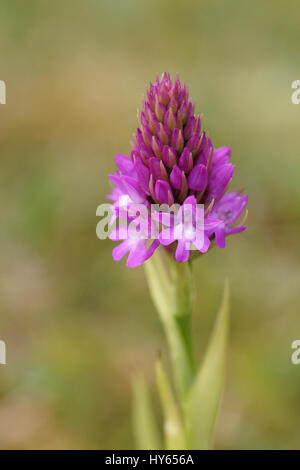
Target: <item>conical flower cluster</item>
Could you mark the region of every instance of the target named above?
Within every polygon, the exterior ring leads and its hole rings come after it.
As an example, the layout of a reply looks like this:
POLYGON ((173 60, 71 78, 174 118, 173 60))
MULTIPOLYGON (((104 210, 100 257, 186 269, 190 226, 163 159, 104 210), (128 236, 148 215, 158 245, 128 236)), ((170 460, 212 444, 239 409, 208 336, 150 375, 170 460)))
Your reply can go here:
MULTIPOLYGON (((136 266, 148 259, 159 245, 165 245, 180 263, 188 260, 191 248, 203 252, 207 251, 213 238, 219 247, 225 247, 225 237, 230 234, 241 232, 247 227, 243 224, 233 227, 233 225, 243 212, 247 203, 247 196, 237 192, 226 193, 235 168, 229 161, 231 150, 228 146, 215 149, 206 131, 202 130, 202 117, 195 114, 195 106, 190 99, 187 86, 182 87, 178 75, 173 83, 169 74, 165 73, 147 89, 142 105, 142 109, 138 116, 140 125, 137 129, 130 158, 119 153, 115 158, 119 170, 109 177, 116 186, 109 197, 114 203, 115 215, 114 220, 119 217, 121 207, 126 205, 129 214, 131 204, 143 204, 150 215, 150 207, 154 204, 179 204, 182 209, 188 204, 196 214, 200 203, 204 209, 204 237, 201 246, 197 246, 195 234, 178 237, 172 231, 167 237, 164 228, 158 236, 148 247, 147 239, 150 233, 141 233, 140 239, 121 236, 124 230, 114 230, 111 236, 113 240, 123 240, 121 244, 114 249, 113 256, 115 260, 119 260, 128 252, 127 266, 136 266)), ((189 227, 185 232, 190 233, 189 227)))

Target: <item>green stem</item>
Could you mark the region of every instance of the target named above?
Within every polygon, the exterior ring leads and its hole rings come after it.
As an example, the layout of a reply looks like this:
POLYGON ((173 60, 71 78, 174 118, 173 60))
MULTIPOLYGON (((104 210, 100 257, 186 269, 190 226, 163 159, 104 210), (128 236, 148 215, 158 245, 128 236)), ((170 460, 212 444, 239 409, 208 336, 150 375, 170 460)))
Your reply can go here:
POLYGON ((190 327, 191 317, 194 301, 194 288, 192 276, 191 267, 189 263, 179 263, 172 259, 169 255, 160 252, 155 254, 145 265, 148 282, 151 294, 158 311, 165 330, 171 358, 176 390, 182 406, 193 381, 194 373, 194 366, 191 331, 190 327))
POLYGON ((177 390, 181 403, 183 403, 192 383, 194 375, 194 364, 191 329, 191 318, 194 301, 194 290, 192 277, 191 266, 187 263, 178 263, 172 263, 171 273, 173 310, 172 321, 166 325, 166 334, 169 339, 170 351, 172 360, 173 372, 177 386, 177 390))

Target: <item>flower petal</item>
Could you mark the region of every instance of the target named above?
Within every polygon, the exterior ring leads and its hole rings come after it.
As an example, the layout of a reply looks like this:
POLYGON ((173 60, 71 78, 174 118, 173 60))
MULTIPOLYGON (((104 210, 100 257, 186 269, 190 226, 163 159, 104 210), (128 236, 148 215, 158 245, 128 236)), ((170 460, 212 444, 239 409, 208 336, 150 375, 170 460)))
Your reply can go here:
POLYGON ((175 253, 175 257, 178 262, 186 262, 189 258, 190 252, 188 248, 187 250, 187 245, 189 248, 190 244, 190 243, 184 240, 179 240, 177 244, 176 252, 175 253))
POLYGON ((208 236, 204 233, 204 237, 201 240, 196 237, 193 243, 200 252, 203 253, 207 252, 211 243, 211 242, 208 236))
POLYGON ((125 240, 113 249, 112 254, 114 261, 120 261, 126 254, 130 249, 132 244, 132 241, 130 240, 125 240))
POLYGON ((215 230, 215 239, 216 243, 219 248, 225 248, 225 232, 224 225, 219 225, 215 230))
POLYGON ((202 191, 205 189, 207 182, 207 170, 205 165, 201 164, 200 164, 196 166, 192 169, 192 170, 188 177, 188 185, 190 189, 197 191, 202 191))
POLYGON ((172 170, 172 171, 170 175, 170 180, 173 187, 178 190, 181 190, 182 184, 182 170, 176 165, 175 165, 172 170))
POLYGON ((174 203, 174 199, 172 191, 168 181, 158 180, 155 185, 155 195, 157 199, 159 202, 171 205, 174 203))
POLYGON ((174 242, 175 240, 174 233, 174 229, 173 227, 172 227, 161 230, 159 236, 159 240, 162 245, 167 246, 174 242))
POLYGON ((146 255, 146 241, 147 240, 143 239, 135 242, 132 246, 129 253, 126 264, 129 267, 135 267, 140 265, 144 262, 146 255))
POLYGON ((186 147, 185 147, 179 159, 179 165, 180 169, 187 173, 192 169, 193 165, 193 159, 191 151, 186 147))
POLYGON ((215 168, 228 163, 230 158, 231 152, 231 148, 229 147, 221 147, 219 148, 214 150, 213 157, 213 163, 212 161, 213 168, 215 168))
POLYGON ((216 199, 222 195, 226 189, 233 175, 234 167, 232 164, 225 164, 215 170, 211 172, 210 177, 208 183, 208 192, 211 199, 216 199))
POLYGON ((117 154, 115 157, 115 159, 116 163, 120 170, 124 175, 133 176, 134 168, 134 164, 132 160, 128 157, 122 154, 117 154))
POLYGON ((149 186, 150 173, 148 169, 142 162, 143 161, 138 160, 135 164, 135 169, 140 185, 147 195, 150 195, 149 186))
POLYGON ((145 194, 138 182, 134 179, 130 177, 125 175, 121 175, 120 177, 121 181, 121 184, 124 188, 124 190, 134 202, 139 203, 141 203, 145 201, 145 194))
POLYGON ((114 241, 123 240, 127 240, 128 238, 128 229, 127 225, 121 225, 119 226, 114 228, 109 236, 110 240, 114 241))
POLYGON ((159 245, 160 244, 158 240, 154 240, 152 244, 150 245, 148 249, 147 248, 146 244, 146 240, 140 240, 134 244, 131 249, 129 255, 127 259, 126 265, 131 268, 136 267, 140 265, 145 261, 150 258, 155 250, 159 245))
POLYGON ((168 179, 168 175, 163 163, 159 158, 154 157, 149 160, 150 171, 154 179, 157 180, 159 179, 166 180, 168 179))

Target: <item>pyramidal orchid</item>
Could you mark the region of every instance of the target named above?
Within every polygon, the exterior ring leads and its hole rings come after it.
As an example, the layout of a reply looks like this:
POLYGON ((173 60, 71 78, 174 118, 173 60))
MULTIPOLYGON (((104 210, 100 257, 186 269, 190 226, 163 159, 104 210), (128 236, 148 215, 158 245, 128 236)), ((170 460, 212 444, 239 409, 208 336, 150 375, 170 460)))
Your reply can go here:
POLYGON ((163 73, 146 91, 141 110, 138 114, 139 124, 134 137, 130 155, 117 154, 115 158, 118 170, 109 177, 114 189, 108 197, 112 202, 111 240, 120 242, 113 250, 113 258, 117 262, 127 255, 127 266, 134 267, 144 264, 146 276, 150 292, 165 331, 170 353, 175 393, 166 373, 161 358, 156 361, 157 384, 164 416, 164 443, 157 427, 145 382, 140 378, 134 382, 134 426, 138 447, 144 449, 208 449, 212 447, 213 432, 224 383, 225 356, 229 308, 228 288, 226 284, 223 300, 213 332, 200 367, 195 366, 190 323, 195 297, 194 279, 191 262, 214 244, 224 249, 227 236, 239 233, 245 230, 247 195, 243 195, 241 191, 229 192, 228 189, 234 173, 234 166, 230 161, 231 149, 227 147, 215 148, 207 132, 203 128, 202 116, 195 114, 195 104, 190 100, 187 85, 181 85, 178 75, 173 82, 169 74, 163 73))
MULTIPOLYGON (((214 148, 213 144, 206 131, 202 129, 202 117, 195 114, 195 104, 190 100, 187 85, 182 86, 178 77, 173 82, 169 74, 163 73, 160 80, 157 76, 155 83, 150 85, 142 102, 142 110, 138 112, 139 126, 134 137, 133 146, 130 156, 117 154, 115 158, 118 170, 109 177, 115 187, 109 197, 114 203, 115 219, 121 218, 118 212, 119 207, 126 202, 127 211, 129 215, 131 205, 142 204, 150 211, 151 205, 166 205, 171 206, 175 203, 180 207, 188 202, 192 205, 201 204, 204 209, 204 224, 203 229, 205 241, 201 247, 193 243, 195 234, 189 239, 175 239, 173 235, 162 241, 160 236, 153 241, 150 234, 143 233, 141 238, 128 237, 117 247, 113 250, 113 257, 116 262, 129 252, 127 263, 129 267, 138 266, 148 259, 160 245, 167 246, 179 263, 189 260, 191 248, 203 253, 208 250, 213 239, 220 248, 224 248, 226 236, 245 230, 244 222, 234 225, 247 204, 247 196, 236 192, 226 193, 233 176, 235 166, 229 162, 231 151, 229 147, 214 148)), ((111 236, 112 240, 122 240, 119 230, 114 230, 111 236)))

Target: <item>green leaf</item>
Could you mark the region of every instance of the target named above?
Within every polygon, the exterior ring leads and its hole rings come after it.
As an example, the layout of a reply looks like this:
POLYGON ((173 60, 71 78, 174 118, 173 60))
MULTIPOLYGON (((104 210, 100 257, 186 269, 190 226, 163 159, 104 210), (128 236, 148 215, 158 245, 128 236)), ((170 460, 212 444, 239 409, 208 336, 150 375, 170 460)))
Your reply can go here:
POLYGON ((186 448, 183 424, 179 410, 167 377, 160 359, 157 360, 156 369, 157 383, 164 416, 164 425, 165 445, 167 450, 185 450, 186 448))
POLYGON ((150 396, 147 387, 143 378, 139 376, 134 378, 133 383, 133 425, 135 441, 139 450, 156 450, 161 449, 161 437, 151 406, 150 396))
POLYGON ((215 422, 221 399, 224 385, 225 373, 225 356, 228 330, 229 310, 229 294, 228 283, 226 282, 222 303, 214 329, 204 360, 198 373, 187 400, 185 411, 187 432, 189 449, 210 449, 212 445, 213 434, 215 422))

